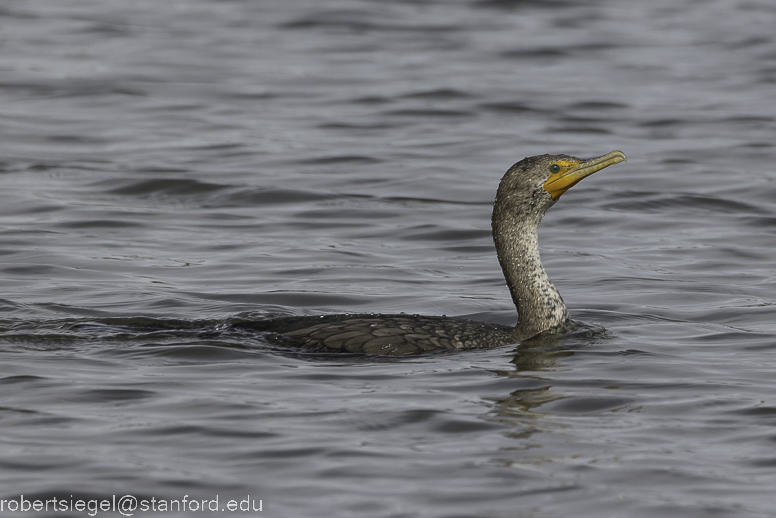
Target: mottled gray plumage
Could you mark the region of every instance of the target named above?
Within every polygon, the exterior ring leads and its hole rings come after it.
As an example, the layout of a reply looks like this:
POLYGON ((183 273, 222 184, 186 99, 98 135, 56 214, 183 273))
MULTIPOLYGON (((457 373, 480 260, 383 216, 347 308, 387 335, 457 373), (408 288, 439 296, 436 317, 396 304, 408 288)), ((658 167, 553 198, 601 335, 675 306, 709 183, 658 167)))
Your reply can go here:
POLYGON ((538 229, 545 211, 553 205, 563 192, 588 175, 609 165, 626 160, 622 152, 614 152, 599 158, 586 161, 566 155, 547 155, 525 158, 511 167, 502 178, 496 195, 492 218, 492 228, 497 255, 518 313, 518 322, 515 327, 444 317, 412 315, 331 315, 315 317, 289 317, 251 323, 250 328, 267 332, 271 340, 277 343, 318 351, 395 355, 404 355, 450 349, 488 348, 517 343, 545 331, 562 327, 569 319, 568 311, 558 291, 549 279, 541 263, 538 246, 538 229), (584 170, 575 176, 566 175, 563 182, 553 184, 548 192, 548 179, 563 176, 566 170, 574 172, 584 170))
POLYGON ((444 317, 400 314, 396 315, 348 314, 307 317, 291 317, 279 318, 264 322, 250 323, 250 328, 271 332, 269 339, 277 344, 301 347, 310 350, 324 352, 342 352, 387 355, 410 355, 432 351, 500 346, 515 343, 512 327, 469 320, 444 317))

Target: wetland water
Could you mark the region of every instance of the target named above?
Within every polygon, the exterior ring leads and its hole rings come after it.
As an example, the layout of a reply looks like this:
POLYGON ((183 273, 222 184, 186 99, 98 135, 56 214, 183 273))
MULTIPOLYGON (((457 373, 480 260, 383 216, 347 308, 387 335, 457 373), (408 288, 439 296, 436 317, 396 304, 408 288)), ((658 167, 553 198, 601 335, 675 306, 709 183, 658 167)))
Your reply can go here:
MULTIPOLYGON (((776 5, 764 0, 617 2, 613 1, 240 1, 104 2, 23 0, 0 5, 0 477, 1 499, 100 499, 129 494, 141 499, 262 500, 262 517, 769 517, 776 508, 776 315, 775 309, 776 197, 776 5), (524 156, 556 152, 588 157, 623 149, 629 161, 585 179, 548 212, 539 234, 544 265, 583 330, 561 341, 535 340, 522 346, 395 359, 307 354, 271 345, 260 336, 231 325, 238 319, 350 312, 445 314, 513 325, 516 317, 489 237, 491 204, 502 172, 524 156)), ((201 511, 186 516, 250 514, 201 511)))

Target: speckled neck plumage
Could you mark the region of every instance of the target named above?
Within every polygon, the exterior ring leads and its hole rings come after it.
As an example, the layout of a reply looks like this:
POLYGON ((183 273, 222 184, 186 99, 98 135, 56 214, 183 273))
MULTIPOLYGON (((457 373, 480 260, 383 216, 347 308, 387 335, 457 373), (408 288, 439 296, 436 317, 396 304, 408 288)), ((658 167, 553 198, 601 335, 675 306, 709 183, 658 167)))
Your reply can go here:
POLYGON ((497 253, 507 284, 518 313, 518 322, 513 333, 516 341, 532 336, 566 322, 570 316, 560 294, 549 278, 541 262, 538 244, 538 228, 544 213, 555 202, 539 192, 514 191, 510 183, 510 172, 516 174, 520 172, 510 170, 501 181, 494 205, 492 220, 493 235, 497 253))

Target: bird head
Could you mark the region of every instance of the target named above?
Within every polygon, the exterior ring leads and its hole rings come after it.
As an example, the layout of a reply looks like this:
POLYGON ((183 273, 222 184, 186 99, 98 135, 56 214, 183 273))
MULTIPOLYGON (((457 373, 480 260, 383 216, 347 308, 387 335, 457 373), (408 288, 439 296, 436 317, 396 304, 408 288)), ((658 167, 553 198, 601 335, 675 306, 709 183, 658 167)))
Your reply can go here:
POLYGON ((582 159, 567 155, 544 155, 528 157, 513 165, 502 178, 496 198, 502 202, 494 208, 494 217, 531 213, 537 215, 536 224, 547 209, 553 205, 565 192, 586 177, 611 165, 626 161, 625 155, 620 151, 613 151, 602 156, 590 159, 582 159), (500 216, 495 211, 503 212, 500 216))

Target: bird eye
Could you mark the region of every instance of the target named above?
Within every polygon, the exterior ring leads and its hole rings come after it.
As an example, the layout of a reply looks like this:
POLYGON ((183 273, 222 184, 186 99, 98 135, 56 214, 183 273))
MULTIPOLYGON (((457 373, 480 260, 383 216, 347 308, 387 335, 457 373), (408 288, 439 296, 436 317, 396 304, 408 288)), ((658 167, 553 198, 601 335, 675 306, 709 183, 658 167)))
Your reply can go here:
POLYGON ((561 168, 560 167, 558 164, 552 164, 549 168, 550 172, 553 173, 557 173, 559 172, 561 168))

